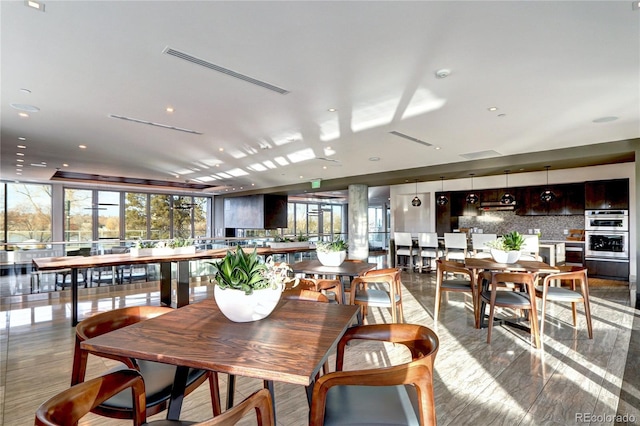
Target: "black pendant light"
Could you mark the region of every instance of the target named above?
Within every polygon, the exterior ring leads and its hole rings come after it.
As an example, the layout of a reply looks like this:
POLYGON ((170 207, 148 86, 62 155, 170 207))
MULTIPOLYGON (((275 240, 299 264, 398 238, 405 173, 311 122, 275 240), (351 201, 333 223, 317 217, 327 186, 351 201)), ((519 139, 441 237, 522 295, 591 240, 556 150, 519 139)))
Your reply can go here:
POLYGON ((540 195, 540 197, 541 201, 546 202, 550 202, 556 199, 556 195, 548 188, 549 184, 548 173, 550 167, 548 164, 546 167, 545 165, 546 171, 546 179, 547 189, 544 190, 540 195))
POLYGON ((415 207, 419 207, 421 204, 421 200, 418 198, 417 193, 417 186, 418 180, 416 180, 416 192, 415 196, 412 200, 411 204, 415 207))
POLYGON ((513 204, 515 200, 515 197, 509 192, 508 177, 509 170, 505 170, 506 184, 506 189, 500 200, 501 204, 513 204))
MULTIPOLYGON (((437 204, 441 206, 448 204, 448 198, 442 193, 437 197, 436 202, 437 204)), ((440 177, 441 181, 441 192, 445 192, 443 190, 443 185, 444 177, 442 176, 440 177)))
POLYGON ((466 202, 470 204, 475 204, 479 201, 479 197, 477 196, 473 190, 473 178, 474 174, 472 173, 470 174, 471 178, 471 193, 469 193, 466 197, 466 202))

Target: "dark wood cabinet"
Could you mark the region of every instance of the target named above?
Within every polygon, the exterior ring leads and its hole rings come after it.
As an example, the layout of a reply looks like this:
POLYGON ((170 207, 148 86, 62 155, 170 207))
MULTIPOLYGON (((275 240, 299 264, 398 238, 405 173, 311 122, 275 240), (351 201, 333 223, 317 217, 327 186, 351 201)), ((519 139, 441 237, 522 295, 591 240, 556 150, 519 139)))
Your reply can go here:
POLYGON ((586 260, 586 265, 589 277, 627 281, 629 278, 629 261, 615 261, 593 260, 586 260))
POLYGON ((452 229, 458 228, 458 217, 451 214, 451 204, 452 198, 450 192, 436 192, 436 201, 440 195, 444 195, 448 199, 448 203, 444 205, 440 205, 436 203, 436 231, 438 235, 443 236, 445 233, 452 232, 452 229))
POLYGON ((585 209, 629 209, 629 179, 613 179, 615 180, 597 181, 589 181, 585 183, 585 209))
POLYGON ((524 187, 518 188, 516 194, 518 204, 516 210, 517 215, 582 215, 584 212, 584 186, 581 182, 576 184, 566 184, 524 187), (555 195, 555 199, 548 202, 542 201, 541 194, 547 189, 551 190, 555 195))

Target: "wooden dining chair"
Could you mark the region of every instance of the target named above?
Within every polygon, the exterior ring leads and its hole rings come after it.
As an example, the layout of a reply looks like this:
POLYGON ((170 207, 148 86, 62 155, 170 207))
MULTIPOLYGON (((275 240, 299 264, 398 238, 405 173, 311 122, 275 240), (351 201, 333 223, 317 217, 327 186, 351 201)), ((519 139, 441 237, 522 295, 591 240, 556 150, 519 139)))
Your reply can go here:
POLYGON ((282 293, 281 299, 286 300, 299 300, 317 302, 322 302, 329 303, 329 300, 326 295, 318 291, 311 290, 305 289, 298 289, 297 288, 284 290, 282 293))
POLYGON ((441 304, 442 294, 446 292, 463 292, 470 293, 472 300, 474 319, 476 318, 476 309, 478 309, 477 296, 477 289, 475 288, 472 271, 466 268, 459 262, 438 259, 436 262, 437 268, 436 290, 433 320, 437 323, 441 304))
POLYGON ((298 283, 295 288, 301 288, 318 292, 321 292, 327 296, 330 302, 333 302, 338 304, 342 304, 344 299, 342 288, 343 286, 340 280, 336 279, 323 279, 319 278, 315 279, 311 278, 300 278, 298 283))
POLYGON ((535 291, 535 274, 527 272, 484 272, 483 277, 484 281, 489 283, 487 289, 483 289, 481 293, 481 299, 485 304, 489 304, 489 313, 488 324, 487 343, 491 343, 491 338, 496 307, 511 308, 520 311, 527 311, 530 330, 536 349, 540 347, 535 291))
POLYGON ((236 406, 209 420, 202 422, 157 420, 147 423, 145 382, 139 371, 132 369, 125 369, 112 372, 73 386, 52 397, 40 405, 36 412, 34 425, 39 426, 60 426, 75 425, 80 419, 93 410, 116 395, 123 393, 131 400, 133 426, 164 425, 183 426, 190 425, 199 426, 230 426, 235 425, 246 415, 255 410, 258 426, 271 426, 275 425, 271 394, 265 389, 260 390, 255 392, 236 406))
POLYGON ((544 277, 542 286, 536 286, 536 296, 542 298, 540 334, 542 339, 544 332, 546 311, 549 301, 571 303, 572 307, 572 315, 574 328, 577 326, 577 308, 576 304, 580 302, 584 304, 584 308, 589 339, 593 338, 592 324, 590 308, 587 269, 579 267, 569 267, 569 269, 558 273, 550 274, 544 277), (570 287, 552 286, 553 281, 568 281, 570 287), (576 290, 576 284, 579 284, 579 290, 576 290))
MULTIPOLYGON (((89 353, 81 348, 80 343, 85 340, 124 327, 173 311, 173 308, 156 306, 138 306, 117 309, 97 314, 81 321, 76 327, 76 335, 72 371, 71 386, 84 382, 89 353)), ((171 395, 171 389, 174 381, 176 367, 168 364, 103 354, 92 354, 116 360, 123 363, 110 371, 132 368, 140 371, 145 380, 146 394, 146 410, 148 415, 154 415, 166 409, 171 395)), ((214 416, 221 413, 219 387, 217 373, 194 369, 190 368, 185 391, 185 396, 192 392, 205 381, 209 380, 211 398, 214 416)), ((92 408, 93 413, 112 418, 131 419, 134 414, 130 399, 126 394, 120 393, 92 408)))
POLYGON ((362 324, 366 319, 369 307, 390 308, 393 323, 404 322, 402 299, 401 268, 385 268, 383 269, 367 271, 361 276, 354 278, 351 286, 350 295, 350 304, 360 306, 362 311, 360 323, 362 324))
MULTIPOLYGON (((323 426, 352 424, 365 425, 383 424, 392 425, 415 425, 430 426, 436 424, 436 419, 433 384, 433 367, 439 344, 437 335, 427 327, 411 324, 377 324, 351 327, 338 343, 336 361, 336 371, 323 376, 316 381, 313 389, 309 425, 314 426, 323 426), (392 343, 406 346, 411 355, 411 361, 403 364, 362 370, 344 371, 345 350, 348 344, 355 340, 366 340, 392 343)), ((352 352, 364 356, 357 349, 352 352)))

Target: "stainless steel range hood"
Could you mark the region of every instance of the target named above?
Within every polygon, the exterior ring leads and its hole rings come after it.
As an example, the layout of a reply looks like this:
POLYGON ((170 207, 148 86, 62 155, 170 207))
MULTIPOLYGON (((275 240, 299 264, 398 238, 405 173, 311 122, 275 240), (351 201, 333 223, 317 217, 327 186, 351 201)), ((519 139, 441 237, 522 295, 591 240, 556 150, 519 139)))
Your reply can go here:
POLYGON ((516 202, 508 204, 504 204, 499 201, 494 201, 490 202, 481 202, 478 209, 482 211, 514 211, 516 206, 516 202))

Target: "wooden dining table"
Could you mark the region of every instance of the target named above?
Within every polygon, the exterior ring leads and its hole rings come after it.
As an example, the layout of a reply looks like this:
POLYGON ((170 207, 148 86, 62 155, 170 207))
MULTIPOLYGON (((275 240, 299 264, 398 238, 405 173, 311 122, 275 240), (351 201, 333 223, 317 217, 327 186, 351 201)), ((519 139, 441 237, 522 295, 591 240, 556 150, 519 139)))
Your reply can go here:
POLYGON ((165 363, 178 366, 167 419, 179 419, 188 369, 193 368, 306 386, 309 402, 316 375, 337 345, 340 339, 356 318, 359 311, 358 306, 310 302, 295 300, 281 300, 274 311, 265 319, 252 322, 237 323, 229 320, 220 312, 214 300, 209 299, 180 308, 168 313, 83 341, 80 346, 89 352, 116 355, 165 363))
MULTIPOLYGON (((219 259, 224 257, 228 251, 236 248, 219 248, 199 251, 187 254, 174 254, 139 256, 133 256, 129 253, 85 256, 66 256, 33 258, 33 264, 38 271, 56 271, 66 269, 70 270, 71 279, 72 319, 72 326, 76 326, 79 321, 78 314, 78 271, 84 269, 125 265, 146 264, 160 264, 160 294, 161 304, 166 306, 181 307, 189 304, 190 290, 190 261, 209 259, 219 259), (176 303, 172 304, 172 264, 177 264, 176 291, 176 303)), ((275 249, 268 247, 259 247, 255 248, 259 256, 267 257, 276 254, 288 255, 302 251, 308 251, 308 249, 292 248, 281 248, 275 249)), ((244 251, 252 251, 255 247, 244 247, 244 251)))
MULTIPOLYGON (((476 307, 475 312, 475 328, 482 328, 482 317, 483 313, 481 307, 481 297, 482 289, 480 280, 478 279, 479 275, 482 271, 498 271, 502 272, 506 271, 515 272, 528 272, 536 274, 546 274, 558 272, 558 268, 541 261, 527 260, 523 260, 513 263, 500 263, 488 258, 476 258, 470 257, 464 259, 464 264, 465 268, 470 269, 472 273, 473 284, 475 289, 474 302, 476 307)), ((532 297, 535 297, 535 292, 532 297)))
POLYGON ((362 261, 344 261, 340 266, 326 266, 316 259, 312 259, 294 263, 290 265, 294 273, 299 273, 307 275, 311 275, 322 278, 330 278, 334 277, 343 285, 342 292, 343 297, 342 304, 346 303, 344 285, 340 277, 347 277, 351 278, 359 276, 368 271, 376 268, 377 264, 373 263, 369 263, 362 261))

